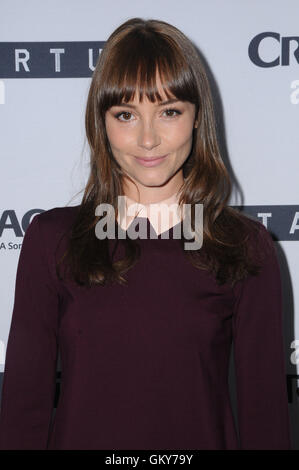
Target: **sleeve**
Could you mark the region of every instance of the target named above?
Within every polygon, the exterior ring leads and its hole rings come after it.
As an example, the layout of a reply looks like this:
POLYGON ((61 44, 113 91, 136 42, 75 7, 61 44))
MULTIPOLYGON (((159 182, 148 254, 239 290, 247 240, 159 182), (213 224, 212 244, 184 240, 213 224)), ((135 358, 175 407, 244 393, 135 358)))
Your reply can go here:
POLYGON ((58 296, 54 281, 50 276, 45 247, 40 232, 40 218, 44 214, 38 214, 32 220, 25 233, 18 263, 15 287, 14 303, 5 359, 0 416, 0 449, 46 449, 53 408, 56 383, 57 341, 56 320, 58 308, 58 296))
POLYGON ((282 321, 282 291, 280 271, 274 244, 271 235, 260 222, 259 240, 255 240, 254 246, 260 245, 264 254, 261 272, 256 276, 251 275, 239 283, 233 318, 233 327, 234 357, 236 384, 237 410, 240 444, 241 449, 271 450, 276 449, 291 449, 290 426, 288 405, 282 321))

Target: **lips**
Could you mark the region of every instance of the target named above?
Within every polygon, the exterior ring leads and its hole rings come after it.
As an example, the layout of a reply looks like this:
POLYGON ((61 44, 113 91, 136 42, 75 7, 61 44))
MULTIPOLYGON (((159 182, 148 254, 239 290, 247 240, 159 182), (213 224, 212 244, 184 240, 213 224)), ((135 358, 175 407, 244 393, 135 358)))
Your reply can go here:
POLYGON ((136 158, 146 161, 151 161, 159 159, 164 157, 167 155, 163 155, 161 156, 145 157, 137 157, 136 155, 136 158))
POLYGON ((148 167, 156 166, 163 162, 168 155, 167 153, 166 155, 158 157, 135 157, 139 164, 143 166, 148 167))

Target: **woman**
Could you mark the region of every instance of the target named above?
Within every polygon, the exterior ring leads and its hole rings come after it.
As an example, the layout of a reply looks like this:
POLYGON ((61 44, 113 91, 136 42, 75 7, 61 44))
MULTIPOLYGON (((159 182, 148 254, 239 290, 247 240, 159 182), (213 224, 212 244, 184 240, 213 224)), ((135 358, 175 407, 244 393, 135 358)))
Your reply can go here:
POLYGON ((93 75, 86 109, 86 132, 91 151, 90 174, 80 206, 52 208, 34 217, 25 234, 17 273, 15 301, 6 355, 0 430, 1 448, 54 449, 290 449, 289 422, 284 363, 280 272, 272 239, 262 224, 229 207, 230 181, 218 148, 211 94, 205 70, 191 42, 175 27, 162 21, 133 18, 118 27, 106 42, 93 75), (104 220, 101 203, 115 209, 114 227, 128 234, 133 223, 145 221, 152 237, 104 237, 96 231, 97 224, 104 220), (203 206, 202 231, 203 243, 201 249, 185 249, 185 233, 179 239, 173 236, 185 221, 184 207, 191 204, 191 222, 194 230, 196 207, 203 206), (238 414, 238 434, 233 418, 228 389, 228 369, 232 339, 234 343, 238 414), (177 202, 176 217, 166 223, 151 219, 148 211, 150 204, 162 209, 162 201, 168 207, 177 202), (60 395, 54 421, 51 423, 58 349, 61 355, 62 378, 60 395), (131 202, 138 204, 136 217, 120 216, 118 198, 123 196, 128 208, 131 202))

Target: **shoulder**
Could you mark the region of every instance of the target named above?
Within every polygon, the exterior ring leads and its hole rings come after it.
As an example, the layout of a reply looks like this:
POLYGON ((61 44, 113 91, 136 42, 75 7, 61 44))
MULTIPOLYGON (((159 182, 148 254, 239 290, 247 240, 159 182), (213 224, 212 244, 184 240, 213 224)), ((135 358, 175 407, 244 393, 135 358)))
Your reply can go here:
POLYGON ((248 249, 251 253, 255 257, 259 259, 264 259, 266 255, 272 253, 275 248, 273 239, 271 234, 269 230, 265 227, 263 223, 257 219, 242 212, 236 209, 229 207, 228 213, 228 217, 232 218, 237 225, 239 233, 244 241, 248 249))
POLYGON ((56 207, 42 212, 34 216, 26 231, 25 237, 29 238, 34 231, 41 244, 48 253, 55 251, 60 243, 64 246, 65 241, 67 240, 67 236, 79 211, 80 205, 74 206, 56 207))
POLYGON ((249 273, 248 275, 235 283, 234 290, 236 298, 242 290, 243 287, 248 286, 252 286, 253 289, 258 289, 261 285, 263 289, 267 286, 279 285, 280 281, 280 271, 277 253, 277 249, 271 233, 264 225, 261 221, 246 214, 242 213, 240 218, 238 217, 240 224, 240 231, 242 231, 242 239, 243 247, 249 261, 254 268, 254 271, 249 273))
POLYGON ((49 236, 53 233, 62 232, 70 228, 75 219, 75 218, 78 213, 80 205, 75 206, 57 207, 44 211, 36 215, 33 220, 36 219, 36 223, 39 225, 41 232, 42 230, 45 236, 48 233, 49 236))
POLYGON ((266 228, 262 222, 252 217, 242 213, 240 218, 237 217, 240 223, 239 227, 242 234, 242 240, 244 240, 244 248, 248 257, 247 259, 254 265, 254 272, 249 273, 247 276, 239 280, 233 285, 233 290, 236 301, 243 294, 245 299, 247 295, 249 303, 257 295, 263 296, 265 292, 269 292, 274 289, 279 289, 281 284, 280 271, 276 247, 270 231, 266 228))
POLYGON ((36 216, 42 224, 61 225, 67 226, 68 222, 72 222, 79 210, 80 204, 75 206, 71 206, 57 207, 43 211, 36 216))
POLYGON ((248 232, 248 249, 251 253, 254 259, 258 262, 263 262, 267 260, 271 256, 275 256, 275 247, 273 239, 271 234, 268 230, 263 223, 255 219, 247 217, 246 225, 248 232))

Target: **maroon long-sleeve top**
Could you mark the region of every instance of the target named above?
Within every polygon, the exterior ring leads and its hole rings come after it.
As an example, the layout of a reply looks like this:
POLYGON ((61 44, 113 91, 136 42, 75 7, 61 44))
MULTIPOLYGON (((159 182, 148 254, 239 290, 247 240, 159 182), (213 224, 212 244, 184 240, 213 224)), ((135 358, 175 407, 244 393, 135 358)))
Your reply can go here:
MULTIPOLYGON (((35 216, 25 234, 18 264, 14 304, 6 354, 0 418, 0 449, 245 449, 291 449, 282 328, 281 277, 274 244, 266 228, 258 221, 251 221, 260 228, 258 234, 251 238, 251 243, 260 245, 266 255, 259 276, 250 276, 231 287, 227 284, 219 286, 210 272, 196 268, 187 260, 173 235, 173 229, 169 229, 169 238, 141 239, 141 258, 127 273, 128 285, 113 284, 89 289, 69 280, 58 281, 55 271, 55 250, 62 233, 71 226, 78 206, 51 209, 35 216), (234 353, 239 439, 234 422, 229 393, 228 372, 232 341, 234 353), (55 417, 51 423, 55 391, 58 350, 61 358, 61 390, 55 417)), ((61 254, 65 245, 60 245, 61 254)))

